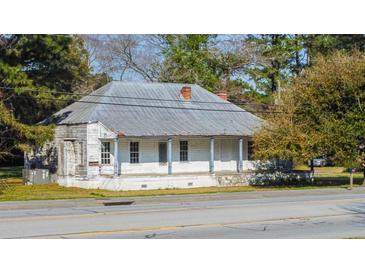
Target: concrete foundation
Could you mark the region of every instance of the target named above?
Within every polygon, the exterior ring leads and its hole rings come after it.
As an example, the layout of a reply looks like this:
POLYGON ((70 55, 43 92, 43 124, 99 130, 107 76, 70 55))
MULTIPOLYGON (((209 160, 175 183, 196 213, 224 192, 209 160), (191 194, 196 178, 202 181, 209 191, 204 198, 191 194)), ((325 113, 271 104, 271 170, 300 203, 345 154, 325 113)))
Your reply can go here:
POLYGON ((237 175, 239 174, 220 175, 214 174, 183 174, 181 175, 165 175, 157 176, 159 175, 147 176, 119 176, 113 177, 101 176, 97 176, 93 178, 85 179, 68 176, 58 177, 57 181, 60 185, 68 187, 77 187, 89 189, 103 189, 116 191, 139 190, 182 188, 207 187, 216 186, 241 185, 247 185, 244 174, 237 175))

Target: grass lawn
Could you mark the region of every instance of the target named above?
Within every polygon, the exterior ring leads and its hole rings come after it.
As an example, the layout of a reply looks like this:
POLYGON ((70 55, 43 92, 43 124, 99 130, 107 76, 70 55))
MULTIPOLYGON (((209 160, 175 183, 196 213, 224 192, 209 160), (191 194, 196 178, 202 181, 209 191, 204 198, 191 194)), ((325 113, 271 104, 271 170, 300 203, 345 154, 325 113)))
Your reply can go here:
POLYGON ((202 194, 228 192, 247 192, 258 191, 281 190, 297 190, 306 189, 329 188, 338 187, 345 188, 349 185, 332 185, 310 186, 275 187, 245 186, 219 187, 207 187, 183 189, 168 189, 148 190, 126 191, 112 191, 96 189, 84 189, 71 187, 69 188, 63 187, 56 184, 51 184, 27 186, 22 184, 21 179, 10 179, 6 181, 9 186, 9 188, 0 192, 0 201, 32 200, 53 199, 91 198, 129 197, 138 196, 178 195, 189 194, 202 194))
MULTIPOLYGON (((345 168, 341 167, 315 167, 314 170, 314 177, 322 179, 323 178, 327 179, 336 178, 350 178, 350 174, 345 168)), ((309 167, 304 165, 300 165, 300 166, 295 167, 295 169, 300 170, 307 170, 311 169, 309 167)), ((354 174, 354 178, 363 178, 363 173, 361 172, 357 172, 354 174)))
MULTIPOLYGON (((208 187, 184 189, 167 189, 149 190, 127 191, 113 191, 94 189, 68 188, 53 184, 27 186, 22 184, 21 175, 21 167, 17 167, 13 168, 0 168, 0 178, 9 178, 5 180, 8 187, 0 188, 0 201, 32 200, 53 199, 91 198, 127 197, 140 196, 176 195, 191 194, 201 194, 227 192, 247 192, 258 191, 281 190, 295 190, 306 189, 329 188, 337 187, 346 188, 348 187, 347 180, 337 181, 335 184, 330 182, 318 185, 300 186, 276 187, 248 186, 218 187, 208 187)), ((336 173, 332 169, 332 173, 328 171, 317 174, 323 174, 325 179, 328 173, 332 179, 336 176, 347 176, 341 171, 336 173)))
POLYGON ((23 166, 17 166, 13 167, 0 167, 0 179, 5 178, 20 178, 22 175, 22 170, 23 166))

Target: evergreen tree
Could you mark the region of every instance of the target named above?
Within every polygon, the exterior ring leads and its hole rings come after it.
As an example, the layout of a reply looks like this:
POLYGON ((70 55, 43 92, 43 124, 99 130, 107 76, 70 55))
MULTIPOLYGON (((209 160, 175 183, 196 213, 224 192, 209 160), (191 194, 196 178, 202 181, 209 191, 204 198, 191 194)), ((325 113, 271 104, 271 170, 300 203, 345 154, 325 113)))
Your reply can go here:
POLYGON ((64 35, 0 35, 0 42, 0 145, 0 157, 12 154, 17 149, 23 149, 39 145, 52 136, 52 127, 39 126, 35 124, 66 105, 65 98, 71 101, 71 97, 64 94, 53 93, 49 91, 57 91, 70 93, 79 91, 80 87, 85 86, 85 81, 94 79, 88 66, 87 53, 83 46, 83 42, 78 36, 64 35))
POLYGON ((304 42, 303 37, 299 35, 265 34, 266 35, 249 35, 247 40, 256 46, 261 57, 254 63, 252 67, 247 70, 248 75, 253 82, 255 90, 266 93, 267 95, 278 92, 282 86, 289 82, 294 75, 298 75, 305 65, 303 56, 304 42))
POLYGON ((166 82, 195 83, 201 85, 211 91, 215 90, 219 85, 222 72, 219 66, 219 56, 212 48, 216 35, 198 35, 190 34, 188 35, 163 35, 162 37, 165 43, 165 49, 163 53, 165 58, 163 64, 163 68, 160 74, 160 81, 166 82))
POLYGON ((365 35, 353 34, 340 34, 330 35, 317 34, 313 35, 303 35, 305 44, 306 52, 308 58, 307 62, 309 66, 311 62, 310 60, 318 55, 328 56, 339 50, 339 51, 350 52, 354 50, 365 51, 365 35))

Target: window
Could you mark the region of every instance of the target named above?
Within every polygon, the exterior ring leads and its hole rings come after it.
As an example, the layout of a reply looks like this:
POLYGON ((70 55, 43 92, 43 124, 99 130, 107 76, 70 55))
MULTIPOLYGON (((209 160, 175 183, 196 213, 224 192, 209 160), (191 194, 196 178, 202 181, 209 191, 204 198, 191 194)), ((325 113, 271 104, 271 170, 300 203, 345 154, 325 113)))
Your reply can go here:
POLYGON ((130 142, 130 163, 139 163, 139 143, 137 142, 130 142))
POLYGON ((101 145, 101 164, 110 164, 110 142, 102 142, 101 145))
POLYGON ((254 146, 254 145, 253 141, 248 141, 248 160, 253 160, 254 146))
POLYGON ((162 163, 166 163, 167 161, 167 143, 165 142, 161 143, 159 143, 159 162, 162 163))
POLYGON ((188 161, 188 141, 180 141, 180 161, 188 161))

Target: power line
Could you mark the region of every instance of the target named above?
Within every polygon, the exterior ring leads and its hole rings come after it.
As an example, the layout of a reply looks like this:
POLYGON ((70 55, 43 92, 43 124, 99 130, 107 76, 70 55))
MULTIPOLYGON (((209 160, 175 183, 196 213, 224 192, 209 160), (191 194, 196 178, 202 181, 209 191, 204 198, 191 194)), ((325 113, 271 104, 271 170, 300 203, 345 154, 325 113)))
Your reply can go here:
MULTIPOLYGON (((209 109, 182 107, 160 106, 155 105, 133 104, 121 103, 105 102, 87 101, 81 100, 77 100, 73 102, 77 102, 91 104, 117 105, 126 106, 144 107, 155 108, 178 109, 189 110, 199 110, 210 111, 233 112, 238 112, 261 113, 281 113, 280 111, 256 110, 249 111, 243 110, 235 110, 213 109, 209 109)), ((64 94, 71 95, 69 96, 75 95, 79 95, 90 96, 112 98, 134 99, 145 100, 157 101, 178 102, 180 103, 185 101, 179 100, 159 98, 150 98, 136 97, 120 96, 104 95, 100 95, 92 94, 88 95, 77 93, 79 94, 70 94, 66 92, 52 91, 54 92, 48 91, 44 91, 44 92, 64 94)), ((198 101, 194 101, 190 101, 191 102, 198 103, 220 104, 229 105, 233 104, 229 102, 218 102, 198 101)), ((67 99, 55 98, 43 98, 37 97, 37 99, 47 100, 52 101, 57 101, 68 102, 71 101, 67 99)), ((0 87, 1 88, 10 90, 14 90, 16 88, 8 87, 0 87)), ((26 91, 41 92, 43 91, 37 90, 25 89, 26 91)), ((238 105, 244 106, 249 104, 240 104, 238 105)))
MULTIPOLYGON (((192 110, 208 111, 223 112, 235 112, 237 113, 242 112, 246 112, 251 113, 251 111, 247 111, 242 109, 243 110, 235 110, 215 109, 191 108, 187 107, 185 108, 181 107, 165 106, 150 105, 138 104, 115 103, 109 102, 101 102, 89 101, 77 100, 73 102, 76 103, 76 102, 81 103, 92 104, 109 105, 124 106, 143 107, 150 108, 171 109, 192 110)), ((58 101, 69 102, 69 100, 57 98, 38 98, 39 99, 54 101, 58 101)), ((275 113, 276 112, 258 111, 252 111, 253 112, 271 113, 275 113)))
MULTIPOLYGON (((102 97, 109 98, 130 99, 137 100, 156 101, 177 102, 184 102, 181 100, 172 99, 160 98, 148 98, 144 97, 122 96, 110 95, 90 94, 76 93, 72 93, 57 91, 44 91, 28 89, 24 89, 24 91, 39 92, 47 92, 53 94, 64 94, 72 97, 76 95, 81 96, 99 97, 104 98, 102 97)), ((233 103, 231 102, 222 102, 204 101, 194 100, 190 100, 188 101, 192 103, 205 104, 216 104, 229 105, 233 103)), ((268 106, 264 104, 254 103, 245 103, 239 102, 240 104, 245 105, 249 105, 268 106)), ((0 87, 0 89, 10 90, 14 90, 17 88, 7 87, 0 87)), ((270 106, 276 107, 276 105, 268 105, 270 106)))

